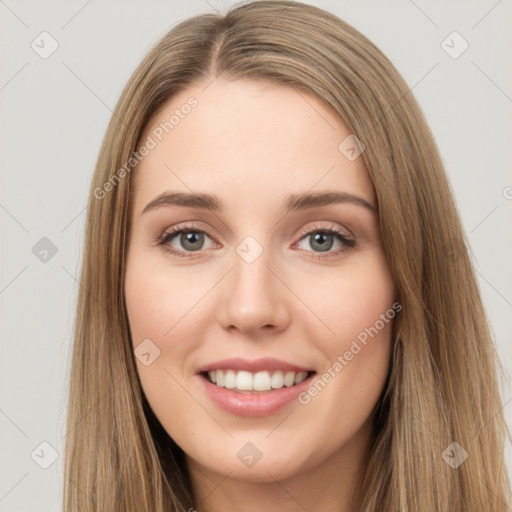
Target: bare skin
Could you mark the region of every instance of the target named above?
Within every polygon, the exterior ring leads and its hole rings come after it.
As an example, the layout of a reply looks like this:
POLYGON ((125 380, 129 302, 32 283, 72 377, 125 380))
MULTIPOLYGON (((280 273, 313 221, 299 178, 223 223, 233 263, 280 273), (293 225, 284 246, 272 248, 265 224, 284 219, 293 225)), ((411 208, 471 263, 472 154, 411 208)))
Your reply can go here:
POLYGON ((362 157, 350 161, 337 147, 351 133, 343 122, 315 96, 266 81, 228 81, 219 77, 205 89, 204 85, 193 86, 172 98, 148 124, 142 142, 192 96, 199 102, 144 158, 136 170, 126 271, 125 293, 134 348, 148 338, 161 352, 149 366, 136 362, 147 399, 164 428, 185 452, 199 512, 356 511, 357 503, 350 498, 357 489, 366 465, 370 433, 369 417, 381 393, 389 365, 392 321, 388 320, 357 352, 352 342, 391 309, 396 291, 383 250, 377 212, 349 201, 285 213, 288 195, 339 191, 357 196, 376 208, 375 191, 362 157), (252 360, 269 356, 315 370, 317 379, 327 372, 332 376, 320 392, 303 395, 272 414, 246 418, 220 408, 204 390, 204 377, 196 372, 201 365, 237 356, 252 360), (155 197, 171 192, 215 194, 223 204, 222 211, 172 205, 143 210, 155 197), (190 244, 179 232, 159 246, 158 242, 170 228, 183 226, 186 233, 203 233, 203 239, 190 244), (250 467, 236 455, 248 441, 258 449, 262 457, 250 467), (255 255, 258 247, 263 251, 249 264, 236 249, 241 247, 255 255), (326 229, 336 228, 356 245, 352 247, 326 229), (324 232, 323 244, 315 243, 324 232))

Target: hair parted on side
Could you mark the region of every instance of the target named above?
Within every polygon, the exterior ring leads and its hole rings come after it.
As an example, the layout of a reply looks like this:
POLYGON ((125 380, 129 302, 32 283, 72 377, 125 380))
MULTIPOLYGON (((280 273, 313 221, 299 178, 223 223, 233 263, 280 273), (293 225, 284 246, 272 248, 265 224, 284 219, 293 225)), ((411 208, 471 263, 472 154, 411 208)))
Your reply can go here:
POLYGON ((149 120, 172 96, 193 84, 207 84, 217 78, 267 80, 316 95, 332 109, 365 145, 363 157, 375 188, 383 246, 403 309, 395 323, 395 341, 386 389, 374 410, 371 457, 361 489, 362 511, 449 511, 502 512, 510 509, 510 491, 504 457, 505 427, 497 376, 499 364, 468 249, 468 245, 435 142, 421 112, 408 87, 389 60, 363 35, 328 11, 296 1, 258 0, 233 6, 225 15, 201 14, 177 24, 149 52, 129 80, 119 100, 104 138, 91 184, 76 319, 70 382, 65 459, 64 512, 125 510, 142 512, 187 511, 194 502, 182 452, 159 423, 144 397, 136 369, 124 299, 124 271, 133 173, 128 172, 100 197, 96 192, 129 161, 149 120), (462 466, 454 470, 442 459, 442 451, 455 440, 470 454, 462 466))

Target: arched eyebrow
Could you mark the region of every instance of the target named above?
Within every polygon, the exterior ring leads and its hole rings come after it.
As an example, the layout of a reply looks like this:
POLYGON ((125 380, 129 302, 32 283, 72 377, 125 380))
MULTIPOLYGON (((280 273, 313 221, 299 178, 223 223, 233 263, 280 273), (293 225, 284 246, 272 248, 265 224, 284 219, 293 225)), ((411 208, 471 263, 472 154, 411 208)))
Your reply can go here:
POLYGON ((293 194, 289 196, 286 202, 286 212, 303 210, 334 204, 340 204, 347 203, 356 205, 367 209, 374 213, 377 213, 375 206, 365 199, 357 195, 345 192, 320 192, 316 193, 309 193, 293 194))
MULTIPOLYGON (((362 207, 370 211, 375 214, 377 213, 376 207, 365 199, 357 195, 345 192, 318 192, 316 193, 311 193, 291 194, 287 199, 285 205, 286 213, 294 211, 300 211, 333 204, 340 204, 347 203, 362 207)), ((203 209, 207 209, 216 212, 223 212, 223 206, 220 198, 214 195, 203 193, 164 192, 147 204, 143 210, 141 215, 147 212, 164 207, 169 207, 176 206, 203 209)))

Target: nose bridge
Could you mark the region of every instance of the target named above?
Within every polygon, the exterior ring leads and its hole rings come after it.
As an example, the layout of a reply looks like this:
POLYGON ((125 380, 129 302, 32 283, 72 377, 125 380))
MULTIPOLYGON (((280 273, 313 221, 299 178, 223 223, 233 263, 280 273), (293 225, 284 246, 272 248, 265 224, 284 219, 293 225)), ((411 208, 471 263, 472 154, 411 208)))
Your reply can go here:
POLYGON ((221 307, 221 320, 225 327, 234 326, 243 331, 248 331, 267 326, 282 328, 287 322, 288 318, 287 306, 282 284, 270 269, 280 266, 273 261, 272 251, 261 244, 252 236, 248 236, 236 247, 233 259, 233 269, 227 279, 221 307))

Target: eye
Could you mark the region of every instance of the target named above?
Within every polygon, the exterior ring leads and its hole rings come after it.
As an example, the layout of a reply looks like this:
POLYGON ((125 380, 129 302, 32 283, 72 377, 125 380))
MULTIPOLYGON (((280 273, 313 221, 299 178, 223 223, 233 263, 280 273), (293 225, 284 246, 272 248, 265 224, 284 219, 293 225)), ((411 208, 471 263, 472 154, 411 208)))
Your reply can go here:
MULTIPOLYGON (((329 225, 322 224, 307 228, 301 232, 299 243, 306 241, 314 253, 311 257, 321 259, 341 254, 356 246, 356 241, 345 234, 335 224, 329 225), (330 251, 336 243, 340 246, 337 251, 330 251)), ((207 233, 199 228, 193 223, 188 223, 184 225, 179 225, 171 228, 165 232, 157 240, 157 245, 162 247, 166 251, 174 255, 181 257, 195 257, 194 253, 200 253, 202 249, 205 249, 204 245, 206 238, 211 239, 207 233)), ((216 245, 213 242, 207 249, 216 245)), ((300 248, 309 252, 309 249, 300 248)))
POLYGON ((187 224, 171 228, 164 233, 158 240, 157 245, 161 247, 168 252, 181 257, 195 257, 185 253, 192 252, 198 252, 204 248, 205 237, 211 238, 204 231, 199 229, 193 224, 187 224), (175 248, 176 244, 181 245, 181 248, 175 248))
POLYGON ((301 238, 298 242, 306 241, 316 254, 312 255, 312 257, 319 259, 338 255, 347 251, 356 246, 356 241, 345 234, 335 225, 321 225, 307 228, 301 232, 301 238), (335 252, 330 252, 333 246, 337 242, 340 247, 335 252), (321 253, 327 253, 326 257, 321 253))

